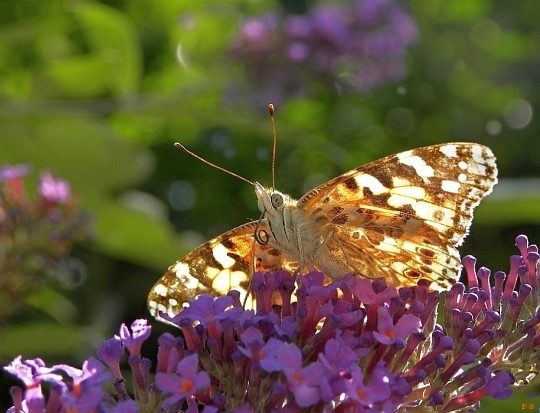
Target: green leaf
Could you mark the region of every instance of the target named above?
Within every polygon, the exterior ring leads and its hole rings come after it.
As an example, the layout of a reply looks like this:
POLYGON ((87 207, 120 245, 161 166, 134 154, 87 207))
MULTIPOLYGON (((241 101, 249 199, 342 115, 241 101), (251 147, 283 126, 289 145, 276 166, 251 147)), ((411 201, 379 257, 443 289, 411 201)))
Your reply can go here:
POLYGON ((0 358, 5 359, 10 359, 17 355, 22 354, 26 358, 41 357, 39 358, 60 357, 66 358, 70 355, 78 354, 86 341, 88 341, 87 332, 84 327, 73 325, 63 325, 41 321, 16 325, 4 328, 0 330, 0 358))
MULTIPOLYGON (((111 7, 95 2, 76 2, 73 8, 74 15, 84 28, 83 35, 88 41, 91 51, 96 52, 107 65, 108 69, 101 74, 113 95, 128 96, 136 92, 139 88, 142 70, 142 60, 137 33, 132 21, 123 13, 111 7)), ((88 82, 92 82, 92 76, 83 79, 88 82)))

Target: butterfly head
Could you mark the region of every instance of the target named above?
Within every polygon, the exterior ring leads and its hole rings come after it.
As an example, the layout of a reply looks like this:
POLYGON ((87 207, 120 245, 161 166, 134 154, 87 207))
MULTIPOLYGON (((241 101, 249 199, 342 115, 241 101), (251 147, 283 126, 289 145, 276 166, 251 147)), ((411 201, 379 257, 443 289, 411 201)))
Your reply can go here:
POLYGON ((286 206, 296 202, 291 198, 291 197, 276 190, 272 188, 267 188, 263 187, 260 183, 254 181, 255 192, 257 197, 259 210, 264 214, 267 214, 271 217, 278 215, 286 206))

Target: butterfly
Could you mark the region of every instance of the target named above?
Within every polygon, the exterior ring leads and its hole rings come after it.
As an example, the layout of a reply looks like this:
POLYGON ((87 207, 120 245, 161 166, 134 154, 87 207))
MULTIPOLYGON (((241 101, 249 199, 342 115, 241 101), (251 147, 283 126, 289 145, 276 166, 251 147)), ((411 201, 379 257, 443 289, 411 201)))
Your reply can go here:
POLYGON ((164 312, 171 316, 180 312, 184 303, 200 294, 224 295, 233 288, 247 295, 251 271, 275 271, 281 269, 299 272, 315 269, 322 271, 332 280, 350 273, 371 279, 383 278, 387 284, 398 286, 414 286, 421 279, 429 280, 431 289, 445 290, 458 280, 461 269, 460 257, 457 248, 467 234, 473 217, 473 210, 497 183, 497 167, 494 155, 488 147, 474 143, 444 143, 415 149, 388 156, 347 172, 311 190, 297 200, 277 190, 253 183, 262 219, 241 225, 203 244, 170 267, 151 289, 148 298, 148 308, 152 315, 161 320, 159 313, 164 312))

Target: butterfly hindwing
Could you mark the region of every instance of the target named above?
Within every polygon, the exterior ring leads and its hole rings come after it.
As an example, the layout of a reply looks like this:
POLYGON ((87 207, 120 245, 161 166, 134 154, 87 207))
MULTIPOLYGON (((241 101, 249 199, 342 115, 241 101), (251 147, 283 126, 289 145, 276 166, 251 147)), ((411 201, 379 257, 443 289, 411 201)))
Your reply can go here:
POLYGON ((248 289, 250 276, 252 272, 252 258, 255 260, 256 271, 275 271, 285 266, 281 252, 267 245, 262 245, 254 241, 255 230, 271 237, 264 221, 260 222, 258 227, 256 221, 247 223, 225 233, 203 244, 191 252, 185 257, 171 266, 152 288, 148 297, 148 306, 152 315, 159 319, 159 312, 164 312, 172 316, 180 312, 183 304, 201 294, 225 295, 234 288, 240 292, 242 302, 248 289), (252 248, 256 251, 252 257, 252 248))

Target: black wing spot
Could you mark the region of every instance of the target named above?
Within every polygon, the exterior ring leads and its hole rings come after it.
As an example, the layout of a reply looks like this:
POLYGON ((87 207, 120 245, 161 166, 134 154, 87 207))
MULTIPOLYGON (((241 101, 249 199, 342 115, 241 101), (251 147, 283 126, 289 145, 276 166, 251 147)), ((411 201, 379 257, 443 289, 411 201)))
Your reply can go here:
POLYGON ((229 239, 225 240, 222 243, 223 246, 228 249, 234 249, 235 247, 235 243, 229 239))
POLYGON ((353 192, 357 192, 359 189, 358 182, 357 184, 356 180, 352 177, 344 181, 343 182, 347 189, 353 192))

